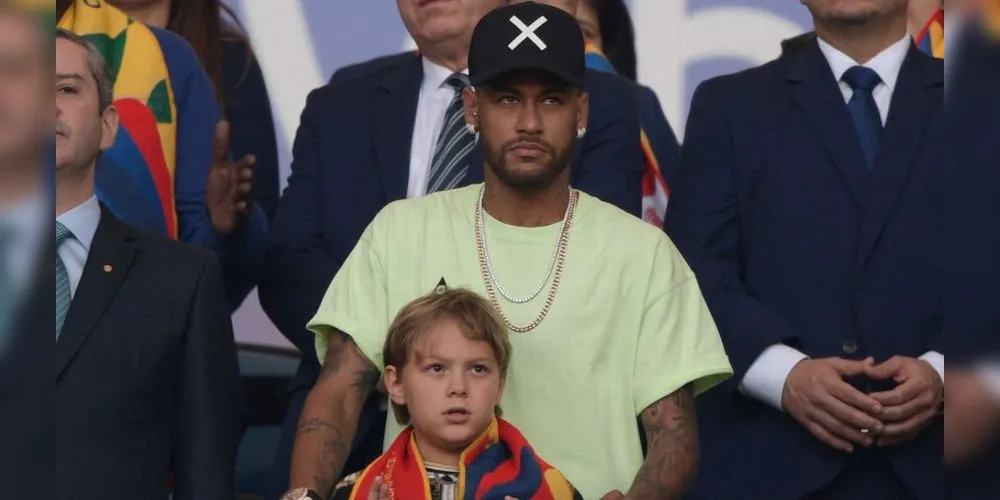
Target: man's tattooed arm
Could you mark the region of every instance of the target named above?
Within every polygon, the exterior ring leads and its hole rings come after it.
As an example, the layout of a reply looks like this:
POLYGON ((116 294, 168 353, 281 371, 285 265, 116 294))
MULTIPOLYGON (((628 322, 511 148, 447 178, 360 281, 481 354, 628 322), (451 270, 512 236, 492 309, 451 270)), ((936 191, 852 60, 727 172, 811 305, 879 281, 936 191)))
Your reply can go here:
POLYGON ((697 473, 700 455, 697 423, 694 405, 693 391, 689 385, 660 400, 644 410, 641 416, 647 437, 648 451, 644 462, 627 496, 631 500, 667 500, 680 499, 690 488, 697 473))
POLYGON ((291 488, 308 487, 329 498, 349 454, 362 408, 378 381, 379 373, 373 364, 364 356, 350 337, 342 332, 334 332, 330 337, 328 350, 325 356, 323 367, 316 384, 306 399, 300 419, 292 457, 291 488))

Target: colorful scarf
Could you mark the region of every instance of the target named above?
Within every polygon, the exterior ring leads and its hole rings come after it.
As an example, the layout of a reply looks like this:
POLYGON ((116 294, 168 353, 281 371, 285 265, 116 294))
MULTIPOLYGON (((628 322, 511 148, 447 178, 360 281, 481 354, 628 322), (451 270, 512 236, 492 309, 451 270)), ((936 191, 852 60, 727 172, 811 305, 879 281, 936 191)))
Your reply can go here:
MULTIPOLYGON (((645 162, 645 166, 641 184, 642 194, 642 219, 658 227, 662 227, 669 199, 669 189, 661 173, 658 161, 644 129, 640 129, 640 142, 645 162)), ((591 69, 609 73, 617 73, 614 67, 598 47, 588 40, 585 46, 586 53, 585 58, 586 66, 591 69)))
MULTIPOLYGON (((121 11, 105 2, 95 2, 91 0, 75 0, 59 22, 58 26, 80 35, 92 42, 106 58, 114 83, 114 102, 120 117, 120 126, 114 147, 106 152, 114 161, 112 167, 123 170, 118 175, 127 177, 139 192, 139 199, 158 200, 167 234, 173 238, 177 237, 177 216, 174 192, 174 179, 176 164, 176 104, 166 62, 158 40, 151 29, 131 19, 121 11)), ((107 203, 107 197, 97 193, 107 203)))
POLYGON ((944 12, 943 8, 939 8, 916 37, 915 41, 918 47, 926 54, 939 59, 944 59, 944 12))
MULTIPOLYGON (((573 500, 582 498, 561 473, 537 456, 521 433, 506 421, 494 418, 487 430, 462 453, 459 462, 458 498, 462 500, 503 500, 507 495, 522 500, 573 500)), ((390 490, 390 500, 431 499, 430 487, 425 467, 410 426, 402 431, 385 453, 363 471, 357 480, 349 498, 353 500, 366 500, 376 478, 381 477, 390 490)))

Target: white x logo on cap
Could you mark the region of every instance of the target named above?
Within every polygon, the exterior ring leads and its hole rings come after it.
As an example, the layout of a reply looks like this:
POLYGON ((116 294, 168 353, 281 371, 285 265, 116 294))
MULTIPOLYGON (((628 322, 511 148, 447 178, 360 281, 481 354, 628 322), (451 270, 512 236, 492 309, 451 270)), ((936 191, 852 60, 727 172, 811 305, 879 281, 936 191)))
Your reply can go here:
POLYGON ((512 40, 508 46, 510 50, 516 49, 520 44, 526 40, 531 40, 537 46, 539 50, 545 50, 547 46, 538 36, 535 32, 537 29, 547 22, 547 18, 543 16, 539 18, 529 26, 524 23, 516 16, 512 16, 509 21, 522 31, 516 38, 512 40))

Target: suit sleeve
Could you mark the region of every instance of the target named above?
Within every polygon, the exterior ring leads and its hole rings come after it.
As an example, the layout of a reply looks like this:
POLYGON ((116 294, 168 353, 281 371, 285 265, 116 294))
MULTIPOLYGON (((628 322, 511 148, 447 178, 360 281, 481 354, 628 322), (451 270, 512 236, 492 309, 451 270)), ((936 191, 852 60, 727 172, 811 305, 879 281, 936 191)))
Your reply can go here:
POLYGON ((579 171, 574 174, 574 187, 637 216, 641 216, 641 182, 644 165, 641 149, 639 115, 632 89, 625 84, 620 87, 607 85, 607 81, 595 81, 595 85, 590 89, 590 109, 587 134, 584 138, 575 167, 579 171))
POLYGON ((293 159, 288 184, 281 199, 277 216, 273 225, 267 251, 264 273, 259 290, 262 307, 281 332, 303 353, 303 358, 314 357, 314 335, 306 330, 306 324, 313 316, 342 262, 325 251, 322 238, 322 191, 319 171, 320 167, 319 142, 320 118, 325 102, 317 89, 308 97, 293 147, 293 159))
POLYGON ((235 490, 234 464, 242 428, 240 423, 242 398, 237 357, 229 311, 223 291, 217 259, 209 255, 202 270, 192 302, 184 339, 175 404, 173 472, 176 480, 174 500, 213 500, 233 498, 235 490))
POLYGON ((256 204, 252 205, 250 218, 241 230, 229 236, 219 235, 212 225, 206 202, 206 185, 209 169, 213 162, 213 143, 216 125, 222 118, 212 83, 189 45, 171 33, 157 32, 174 82, 177 111, 177 128, 175 186, 175 196, 180 240, 189 243, 213 250, 219 255, 227 298, 231 311, 236 309, 256 284, 263 262, 267 231, 267 219, 262 209, 256 204))
POLYGON ((741 281, 740 213, 735 165, 736 154, 726 117, 709 82, 698 87, 693 98, 678 172, 665 226, 670 236, 694 270, 707 302, 717 324, 734 370, 734 378, 721 385, 735 391, 753 362, 770 346, 781 343, 797 349, 798 338, 788 325, 753 297, 741 281))

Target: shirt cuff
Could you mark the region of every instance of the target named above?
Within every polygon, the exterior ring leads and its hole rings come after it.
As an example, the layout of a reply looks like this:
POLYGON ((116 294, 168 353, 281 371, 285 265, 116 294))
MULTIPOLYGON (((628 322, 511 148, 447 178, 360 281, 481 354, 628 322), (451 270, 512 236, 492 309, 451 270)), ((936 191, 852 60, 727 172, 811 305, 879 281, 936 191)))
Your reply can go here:
POLYGON ((759 400, 783 412, 782 397, 785 383, 789 374, 796 365, 803 360, 809 357, 803 353, 783 344, 775 344, 764 350, 747 371, 739 387, 739 391, 745 395, 759 400))
POLYGON ((1000 363, 984 363, 976 368, 975 372, 979 376, 994 399, 998 403, 1000 403, 1000 363))
POLYGON ((919 358, 931 365, 938 374, 943 384, 945 378, 945 361, 943 355, 935 351, 930 351, 919 357, 919 358))

